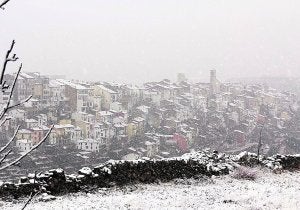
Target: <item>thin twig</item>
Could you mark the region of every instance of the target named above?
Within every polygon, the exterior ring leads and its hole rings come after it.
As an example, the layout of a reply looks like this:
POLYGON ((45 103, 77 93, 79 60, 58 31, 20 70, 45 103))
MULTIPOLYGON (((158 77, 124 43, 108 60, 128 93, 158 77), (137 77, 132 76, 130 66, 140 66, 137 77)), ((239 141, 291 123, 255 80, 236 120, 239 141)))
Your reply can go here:
POLYGON ((34 193, 32 191, 29 198, 22 208, 22 210, 24 210, 31 201, 38 193, 39 192, 34 193))
POLYGON ((11 117, 7 117, 0 123, 0 127, 2 127, 5 123, 11 119, 11 117))
POLYGON ((17 73, 14 79, 10 93, 10 94, 6 103, 6 105, 3 110, 0 116, 0 120, 2 119, 5 114, 8 110, 20 105, 23 103, 27 102, 31 97, 30 95, 26 100, 16 104, 17 105, 12 105, 12 106, 10 105, 14 89, 15 89, 16 84, 17 80, 22 68, 22 62, 17 73))
MULTIPOLYGON (((27 201, 22 208, 22 210, 24 210, 31 201, 36 195, 40 193, 40 190, 34 193, 32 191, 31 193, 28 200, 27 201)), ((37 171, 35 171, 34 181, 34 185, 36 180, 37 171)))
MULTIPOLYGON (((8 62, 13 61, 13 62, 17 60, 19 58, 17 57, 16 57, 15 53, 11 59, 10 56, 10 55, 13 49, 15 44, 15 40, 13 40, 9 50, 7 52, 5 57, 4 62, 2 69, 0 80, 0 83, 2 86, 3 82, 4 76, 8 62)), ((3 5, 3 2, 0 6, 0 9, 3 5)))
POLYGON ((12 142, 16 136, 19 130, 20 126, 19 125, 15 131, 14 135, 12 137, 5 146, 0 149, 0 153, 1 155, 1 151, 2 153, 5 149, 9 147, 9 146, 12 142))
POLYGON ((12 152, 11 148, 3 157, 0 161, 0 165, 2 165, 2 164, 10 153, 12 152))
POLYGON ((5 0, 4 2, 0 4, 0 9, 4 9, 2 10, 6 9, 3 7, 11 0, 5 0))
POLYGON ((34 146, 27 152, 12 162, 0 168, 0 172, 1 171, 5 169, 14 165, 15 165, 29 154, 36 149, 47 139, 51 132, 54 127, 54 125, 52 125, 45 136, 44 137, 39 143, 34 146))
POLYGON ((10 93, 7 104, 6 108, 8 108, 9 107, 13 92, 13 91, 15 88, 16 83, 22 68, 22 63, 21 63, 16 75, 14 79, 10 93))
POLYGON ((2 91, 4 94, 5 90, 9 89, 10 86, 6 84, 6 81, 4 81, 2 85, 2 91))
POLYGON ((16 104, 12 105, 7 108, 6 112, 9 110, 21 105, 22 105, 30 100, 33 96, 31 95, 29 96, 25 99, 21 101, 16 104))

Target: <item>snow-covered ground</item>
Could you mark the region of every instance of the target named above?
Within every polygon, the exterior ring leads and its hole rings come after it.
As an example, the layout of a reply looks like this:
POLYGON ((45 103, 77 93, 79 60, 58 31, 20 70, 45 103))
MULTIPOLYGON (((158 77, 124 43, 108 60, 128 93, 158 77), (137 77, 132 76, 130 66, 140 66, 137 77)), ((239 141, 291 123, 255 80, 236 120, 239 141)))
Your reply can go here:
MULTIPOLYGON (((188 180, 176 180, 168 183, 145 185, 130 186, 123 188, 102 189, 94 193, 83 194, 83 193, 68 195, 60 197, 53 201, 47 202, 42 202, 34 201, 26 208, 39 210, 44 209, 114 209, 211 209, 232 209, 230 210, 239 209, 290 209, 300 209, 300 172, 287 172, 280 174, 274 174, 270 172, 259 172, 259 176, 255 181, 243 180, 238 180, 229 176, 213 177, 212 179, 188 180)), ((24 202, 12 203, 0 201, 0 209, 20 209, 24 202)))

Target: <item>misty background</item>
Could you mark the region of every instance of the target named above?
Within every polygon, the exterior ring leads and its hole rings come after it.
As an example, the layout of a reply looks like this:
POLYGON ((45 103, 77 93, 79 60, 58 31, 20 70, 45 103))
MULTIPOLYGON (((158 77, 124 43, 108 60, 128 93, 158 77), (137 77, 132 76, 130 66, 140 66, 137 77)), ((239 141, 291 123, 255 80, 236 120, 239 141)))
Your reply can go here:
MULTIPOLYGON (((0 56, 4 56, 10 44, 12 39, 16 39, 16 51, 24 65, 23 71, 39 71, 44 74, 65 74, 69 78, 88 80, 128 82, 143 82, 168 78, 174 80, 179 71, 196 80, 207 81, 209 76, 209 70, 216 69, 221 80, 238 77, 279 76, 291 77, 300 75, 300 2, 296 0, 263 0, 251 0, 247 1, 233 0, 209 0, 205 1, 187 0, 92 0, 87 1, 71 0, 11 0, 4 11, 0 11, 0 56)), ((16 70, 11 64, 10 71, 16 70)))

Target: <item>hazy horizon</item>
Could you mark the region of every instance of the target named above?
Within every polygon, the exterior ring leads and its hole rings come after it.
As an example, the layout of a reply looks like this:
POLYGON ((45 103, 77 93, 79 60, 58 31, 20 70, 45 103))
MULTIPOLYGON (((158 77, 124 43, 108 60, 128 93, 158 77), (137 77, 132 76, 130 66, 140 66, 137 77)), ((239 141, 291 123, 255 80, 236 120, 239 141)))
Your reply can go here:
POLYGON ((231 0, 201 1, 194 1, 190 0, 182 1, 170 0, 160 1, 154 0, 150 1, 116 0, 109 1, 99 0, 92 0, 88 2, 66 0, 62 1, 54 0, 25 0, 12 0, 7 5, 5 10, 0 12, 1 27, 0 56, 4 56, 10 44, 12 39, 16 39, 16 52, 25 66, 23 71, 39 71, 44 74, 63 74, 70 78, 86 80, 129 82, 142 82, 166 78, 175 80, 178 72, 185 73, 188 77, 203 80, 208 80, 209 70, 216 69, 218 73, 218 77, 223 80, 236 77, 283 76, 300 76, 300 1, 294 1, 258 0, 246 1, 231 0))

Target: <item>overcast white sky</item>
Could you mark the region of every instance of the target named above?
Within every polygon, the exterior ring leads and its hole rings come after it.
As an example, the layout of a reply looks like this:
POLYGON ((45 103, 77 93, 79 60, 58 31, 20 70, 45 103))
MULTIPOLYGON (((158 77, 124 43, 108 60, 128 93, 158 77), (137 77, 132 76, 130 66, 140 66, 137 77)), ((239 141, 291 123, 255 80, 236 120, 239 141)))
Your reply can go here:
POLYGON ((5 55, 5 51, 14 37, 17 42, 16 51, 24 64, 24 71, 39 71, 46 74, 64 74, 76 79, 137 82, 155 80, 159 80, 163 78, 175 79, 178 72, 185 72, 187 76, 207 80, 209 69, 217 69, 219 78, 224 79, 232 77, 261 76, 269 75, 274 76, 300 76, 300 0, 181 0, 80 0, 11 0, 4 11, 0 11, 0 55, 5 55))

